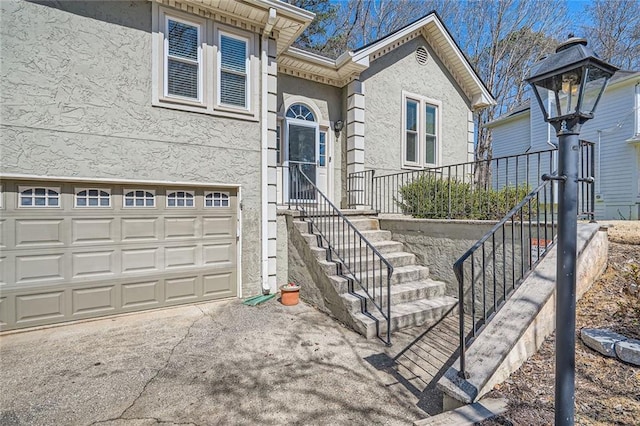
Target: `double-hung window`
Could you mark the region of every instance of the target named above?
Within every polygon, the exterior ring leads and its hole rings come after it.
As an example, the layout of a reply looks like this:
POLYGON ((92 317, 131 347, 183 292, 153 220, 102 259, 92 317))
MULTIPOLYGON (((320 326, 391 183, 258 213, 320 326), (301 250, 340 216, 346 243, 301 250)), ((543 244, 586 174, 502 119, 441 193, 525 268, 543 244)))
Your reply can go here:
POLYGON ((403 166, 413 168, 433 167, 437 165, 439 156, 440 146, 440 118, 441 102, 423 97, 418 95, 403 93, 403 120, 404 124, 402 140, 402 150, 403 166))
POLYGON ((198 23, 181 20, 165 15, 165 28, 166 32, 165 41, 165 71, 164 75, 165 81, 165 96, 185 99, 202 102, 202 44, 201 40, 202 26, 198 23))
POLYGON ((218 53, 219 65, 218 84, 219 104, 222 105, 243 108, 248 108, 249 81, 248 76, 249 63, 248 52, 248 39, 219 31, 218 53))
POLYGON ((158 5, 154 2, 154 39, 153 82, 154 88, 153 105, 176 109, 247 119, 257 120, 257 97, 251 93, 258 68, 252 63, 259 59, 256 34, 230 24, 226 24, 158 5))

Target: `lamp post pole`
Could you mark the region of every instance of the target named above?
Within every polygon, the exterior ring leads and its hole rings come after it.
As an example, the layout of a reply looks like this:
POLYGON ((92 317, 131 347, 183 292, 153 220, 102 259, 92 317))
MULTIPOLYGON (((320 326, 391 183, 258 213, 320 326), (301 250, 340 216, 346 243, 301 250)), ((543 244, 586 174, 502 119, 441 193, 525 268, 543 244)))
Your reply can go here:
MULTIPOLYGON (((593 117, 597 105, 606 87, 608 81, 618 68, 601 60, 587 46, 587 41, 570 35, 570 39, 558 46, 555 54, 548 55, 536 64, 527 80, 534 88, 534 94, 540 106, 546 121, 555 127, 558 139, 558 174, 554 176, 543 175, 544 180, 557 180, 559 185, 558 198, 557 268, 556 281, 556 358, 555 381, 555 425, 574 425, 575 379, 575 327, 576 293, 578 174, 580 154, 579 134, 582 124, 593 117)), ((593 183, 593 177, 587 177, 582 180, 593 183)))
POLYGON ((581 123, 577 120, 569 125, 564 121, 552 123, 556 129, 558 138, 558 174, 557 178, 559 186, 558 197, 558 222, 556 304, 556 356, 555 379, 555 425, 574 425, 575 377, 575 324, 576 302, 577 212, 579 154, 580 150, 579 135, 581 123))

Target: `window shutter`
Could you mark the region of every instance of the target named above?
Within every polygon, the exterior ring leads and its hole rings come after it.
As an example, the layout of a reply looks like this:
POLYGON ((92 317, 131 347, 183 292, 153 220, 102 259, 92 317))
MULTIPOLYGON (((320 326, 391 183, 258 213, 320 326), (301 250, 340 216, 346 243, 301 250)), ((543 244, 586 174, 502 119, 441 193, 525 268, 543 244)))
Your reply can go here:
POLYGON ((247 41, 232 37, 220 35, 220 64, 221 68, 220 73, 220 103, 236 106, 247 107, 247 41))
POLYGON ((167 94, 177 96, 193 99, 199 99, 199 74, 200 70, 199 37, 199 27, 168 19, 168 31, 167 35, 168 41, 167 64, 167 94))

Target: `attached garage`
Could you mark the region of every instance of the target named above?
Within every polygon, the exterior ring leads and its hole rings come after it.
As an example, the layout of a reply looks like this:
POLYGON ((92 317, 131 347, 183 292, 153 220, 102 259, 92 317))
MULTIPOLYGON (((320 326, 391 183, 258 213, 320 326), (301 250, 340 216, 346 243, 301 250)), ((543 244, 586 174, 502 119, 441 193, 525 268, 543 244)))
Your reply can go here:
POLYGON ((238 191, 236 187, 225 187, 125 182, 109 183, 103 182, 37 181, 17 180, 2 180, 0 188, 0 330, 8 330, 238 296, 238 191))

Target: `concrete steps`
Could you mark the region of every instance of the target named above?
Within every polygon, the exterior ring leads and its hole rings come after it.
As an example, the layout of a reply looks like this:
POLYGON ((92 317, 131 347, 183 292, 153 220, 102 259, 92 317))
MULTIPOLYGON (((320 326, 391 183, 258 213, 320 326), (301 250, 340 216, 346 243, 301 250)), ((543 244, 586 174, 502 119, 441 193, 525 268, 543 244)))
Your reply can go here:
MULTIPOLYGON (((414 254, 406 252, 389 252, 384 255, 385 259, 390 262, 394 268, 416 264, 416 259, 414 254)), ((350 258, 352 268, 358 271, 362 269, 371 269, 375 263, 377 269, 379 266, 379 258, 370 253, 360 256, 356 256, 354 262, 350 258)), ((348 273, 347 269, 341 267, 342 263, 336 259, 332 261, 322 260, 318 259, 326 274, 329 275, 338 275, 341 273, 348 273)))
MULTIPOLYGON (((391 307, 400 304, 417 300, 426 299, 439 298, 444 296, 445 285, 441 282, 428 279, 409 282, 390 286, 391 300, 391 307)), ((341 295, 353 313, 361 310, 362 301, 368 299, 365 290, 358 290, 353 293, 344 293, 341 295)), ((380 306, 385 307, 387 303, 387 289, 382 287, 382 291, 375 291, 375 300, 380 306)), ((368 292, 373 296, 373 291, 368 292)))
MULTIPOLYGON (((429 268, 419 265, 409 265, 395 268, 391 277, 391 286, 402 283, 427 279, 429 278, 429 268)), ((368 270, 359 275, 362 285, 377 283, 378 286, 382 280, 386 286, 387 269, 368 270)), ((334 284, 339 293, 344 293, 350 290, 357 291, 358 287, 349 290, 349 277, 333 275, 328 277, 334 284)))
MULTIPOLYGON (((391 333, 404 328, 427 325, 435 323, 447 313, 452 307, 456 305, 457 300, 447 296, 437 297, 438 298, 416 300, 408 302, 392 305, 391 314, 391 333)), ((383 319, 381 314, 377 311, 371 309, 368 315, 359 312, 354 314, 354 318, 360 320, 365 327, 366 332, 365 336, 370 339, 376 337, 376 320, 370 317, 375 317, 379 322, 379 330, 380 335, 386 334, 387 323, 383 319)))
MULTIPOLYGON (((457 300, 445 295, 445 283, 430 279, 429 268, 418 264, 414 254, 405 251, 403 243, 391 240, 391 232, 380 229, 378 219, 370 214, 360 215, 355 211, 348 218, 359 231, 394 268, 391 278, 389 291, 387 289, 387 269, 367 245, 351 240, 335 242, 335 248, 352 269, 348 271, 335 253, 331 253, 317 235, 311 231, 308 220, 294 219, 294 228, 308 245, 327 281, 332 292, 332 296, 341 299, 347 314, 351 319, 343 322, 353 324, 356 329, 369 339, 386 334, 387 323, 380 309, 386 314, 387 310, 387 290, 390 296, 391 310, 391 332, 409 327, 433 324, 439 320, 453 307, 457 304, 457 300), (368 288, 368 294, 356 281, 351 273, 355 273, 363 287, 368 288)), ((331 229, 332 235, 348 230, 336 218, 326 217, 318 217, 322 229, 331 229)))

